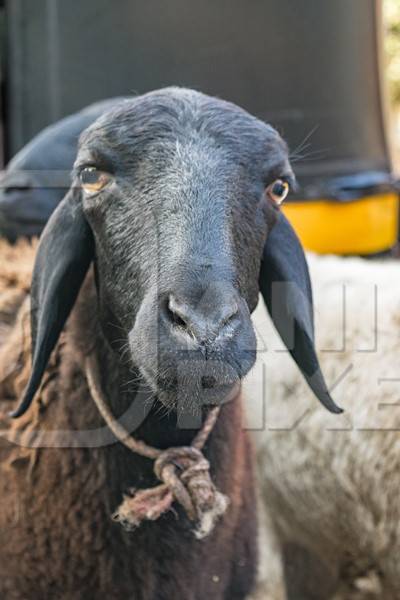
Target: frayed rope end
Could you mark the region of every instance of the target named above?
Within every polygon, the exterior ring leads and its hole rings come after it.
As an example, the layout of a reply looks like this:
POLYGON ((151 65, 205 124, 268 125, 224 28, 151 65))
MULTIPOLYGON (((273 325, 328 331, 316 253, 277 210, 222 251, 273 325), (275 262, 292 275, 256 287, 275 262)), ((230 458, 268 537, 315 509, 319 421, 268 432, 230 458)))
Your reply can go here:
MULTIPOLYGON (((132 496, 125 496, 121 504, 112 516, 112 519, 120 524, 126 531, 131 532, 137 528, 145 521, 155 521, 165 514, 170 511, 174 511, 173 507, 174 497, 167 485, 163 484, 151 489, 135 491, 132 496)), ((209 495, 209 501, 197 505, 196 516, 190 519, 196 524, 193 531, 195 537, 199 540, 203 539, 210 535, 214 529, 218 520, 224 515, 228 508, 230 502, 228 497, 217 490, 213 486, 212 501, 209 495)))

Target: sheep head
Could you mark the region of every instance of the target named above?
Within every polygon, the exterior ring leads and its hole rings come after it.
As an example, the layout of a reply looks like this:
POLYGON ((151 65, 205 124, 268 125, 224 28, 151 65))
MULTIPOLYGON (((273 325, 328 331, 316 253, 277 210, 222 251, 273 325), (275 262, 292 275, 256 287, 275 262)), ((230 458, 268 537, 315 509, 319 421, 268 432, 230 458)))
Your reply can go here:
POLYGON ((116 353, 121 351, 121 336, 128 346, 130 361, 164 404, 175 408, 178 394, 189 386, 198 404, 217 404, 235 397, 240 382, 255 362, 256 344, 250 314, 256 306, 260 287, 280 334, 319 399, 333 412, 339 411, 329 396, 314 350, 311 288, 304 253, 291 227, 277 206, 294 180, 285 143, 274 129, 234 105, 190 90, 169 88, 126 101, 97 120, 81 135, 71 189, 50 220, 40 242, 33 278, 32 299, 33 370, 25 395, 14 416, 22 414, 28 407, 39 384, 50 353, 71 310, 90 263, 94 261, 98 294, 98 309, 105 336, 116 353), (278 303, 274 291, 274 282, 289 284, 279 286, 278 303))

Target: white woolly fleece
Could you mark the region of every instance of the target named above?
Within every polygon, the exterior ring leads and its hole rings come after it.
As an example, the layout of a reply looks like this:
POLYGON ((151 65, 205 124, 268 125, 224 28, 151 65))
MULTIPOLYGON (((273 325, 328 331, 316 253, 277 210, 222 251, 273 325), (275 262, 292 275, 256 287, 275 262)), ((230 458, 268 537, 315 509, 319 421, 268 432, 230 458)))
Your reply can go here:
POLYGON ((314 292, 317 347, 323 371, 336 403, 346 410, 343 415, 331 415, 320 406, 280 341, 261 302, 254 317, 259 340, 258 363, 246 382, 248 420, 253 429, 257 447, 262 504, 273 524, 263 531, 263 551, 267 557, 262 566, 259 600, 278 600, 284 597, 279 548, 290 542, 302 546, 322 561, 339 588, 337 598, 383 598, 398 598, 400 587, 400 503, 399 499, 400 477, 400 261, 374 261, 309 255, 309 262, 314 292))

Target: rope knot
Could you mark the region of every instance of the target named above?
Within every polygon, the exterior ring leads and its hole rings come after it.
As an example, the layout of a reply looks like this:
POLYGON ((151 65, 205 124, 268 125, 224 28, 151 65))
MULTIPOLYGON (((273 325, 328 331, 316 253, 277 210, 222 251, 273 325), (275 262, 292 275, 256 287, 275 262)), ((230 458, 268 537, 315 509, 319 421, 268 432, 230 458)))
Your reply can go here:
POLYGON ((189 519, 196 524, 195 534, 198 539, 205 537, 212 531, 219 517, 225 513, 228 505, 228 498, 217 490, 210 476, 210 464, 199 449, 192 447, 186 447, 170 448, 161 452, 154 464, 154 473, 163 484, 149 490, 134 491, 133 496, 125 497, 123 502, 114 515, 114 519, 120 522, 129 530, 139 526, 143 520, 156 520, 163 514, 171 509, 174 501, 178 502, 184 509, 189 519))
POLYGON ((128 530, 133 530, 146 520, 153 521, 172 509, 172 505, 175 501, 182 506, 190 520, 196 523, 195 534, 199 540, 212 532, 217 521, 227 510, 229 498, 217 490, 210 477, 210 464, 201 452, 214 427, 220 411, 220 407, 213 407, 209 410, 202 427, 193 439, 191 446, 175 447, 163 450, 150 446, 146 443, 131 436, 112 414, 103 395, 100 383, 100 372, 94 353, 86 358, 86 374, 90 392, 100 413, 118 440, 132 451, 144 457, 154 460, 154 473, 162 483, 154 488, 141 490, 131 490, 130 495, 125 496, 122 503, 112 517, 128 530))
POLYGON ((212 510, 215 504, 217 492, 209 473, 210 465, 200 450, 192 447, 170 448, 163 452, 155 462, 154 471, 157 477, 164 482, 172 493, 175 500, 183 506, 190 520, 194 521, 201 520, 203 513, 212 510))

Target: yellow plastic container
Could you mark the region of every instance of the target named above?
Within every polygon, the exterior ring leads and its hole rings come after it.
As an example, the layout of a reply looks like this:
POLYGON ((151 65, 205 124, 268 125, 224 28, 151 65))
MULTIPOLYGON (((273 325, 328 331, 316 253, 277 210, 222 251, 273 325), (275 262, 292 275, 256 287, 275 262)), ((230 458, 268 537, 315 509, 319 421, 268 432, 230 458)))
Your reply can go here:
POLYGON ((284 213, 292 224, 306 249, 321 254, 371 254, 383 251, 392 247, 397 242, 398 229, 399 199, 395 192, 368 197, 348 202, 339 202, 322 200, 314 201, 286 203, 283 208, 284 213))

